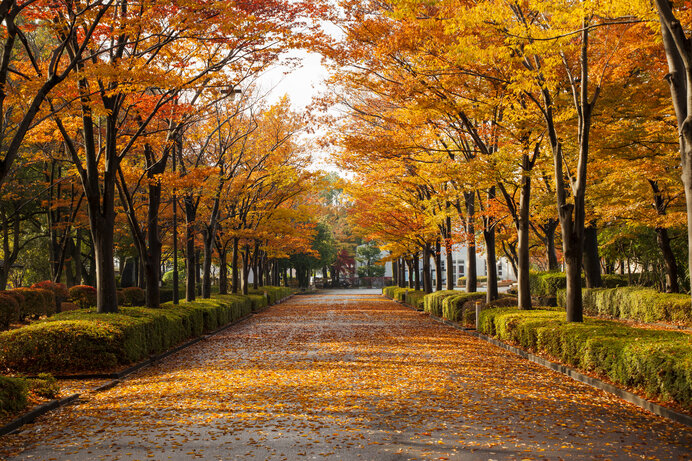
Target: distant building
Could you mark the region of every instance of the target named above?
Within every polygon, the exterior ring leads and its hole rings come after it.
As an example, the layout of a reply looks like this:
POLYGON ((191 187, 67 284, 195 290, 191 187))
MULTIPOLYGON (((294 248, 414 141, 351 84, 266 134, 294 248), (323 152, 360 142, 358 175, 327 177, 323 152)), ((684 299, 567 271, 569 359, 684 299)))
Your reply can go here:
MULTIPOLYGON (((467 249, 465 245, 458 244, 453 246, 453 273, 455 287, 459 278, 467 275, 468 266, 467 261, 467 249)), ((498 281, 507 280, 516 281, 517 277, 513 270, 511 263, 506 257, 497 257, 497 275, 498 281)), ((484 253, 477 253, 476 258, 477 276, 487 276, 487 265, 484 253)), ((444 247, 442 249, 442 277, 443 285, 446 281, 446 255, 444 247)), ((392 262, 387 262, 385 266, 385 277, 393 277, 392 262)), ((431 269, 432 279, 436 280, 436 269, 433 261, 431 257, 431 269)), ((420 280, 422 281, 422 260, 419 265, 421 272, 421 276, 420 280)), ((408 269, 405 272, 405 278, 408 282, 408 269)), ((389 254, 383 250, 383 257, 389 254)))

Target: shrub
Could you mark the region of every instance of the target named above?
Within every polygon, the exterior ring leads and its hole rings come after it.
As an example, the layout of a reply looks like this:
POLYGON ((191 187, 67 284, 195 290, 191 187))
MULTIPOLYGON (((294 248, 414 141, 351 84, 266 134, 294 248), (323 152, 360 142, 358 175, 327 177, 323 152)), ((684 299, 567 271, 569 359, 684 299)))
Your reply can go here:
POLYGON ((422 311, 424 308, 424 298, 426 294, 424 291, 418 290, 410 290, 405 293, 404 297, 406 303, 415 308, 422 311))
POLYGON ((0 291, 0 329, 7 329, 11 323, 15 322, 20 320, 20 309, 19 304, 15 298, 0 291))
POLYGON ((602 277, 603 287, 606 288, 610 288, 623 287, 628 286, 628 278, 626 275, 614 274, 602 274, 601 279, 602 277))
POLYGON ((460 294, 460 291, 448 290, 444 290, 428 294, 424 298, 424 311, 430 314, 438 317, 442 317, 443 313, 442 306, 443 299, 449 296, 456 295, 460 294))
MULTIPOLYGON (((690 309, 690 296, 685 294, 677 294, 661 293, 653 289, 635 286, 631 287, 588 289, 582 289, 584 312, 589 315, 597 315, 616 318, 628 319, 646 322, 670 322, 688 325, 692 325, 692 309, 690 309)), ((565 307, 565 293, 563 289, 558 294, 558 305, 565 307)))
POLYGON ((96 288, 86 285, 77 285, 72 287, 68 289, 69 295, 69 301, 77 305, 82 309, 88 309, 86 308, 96 307, 97 302, 96 297, 96 288))
POLYGON ((56 297, 53 291, 49 289, 38 288, 33 289, 37 291, 42 295, 44 299, 44 304, 45 314, 49 316, 55 313, 57 310, 58 305, 56 297))
POLYGON ((482 311, 480 331, 486 334, 494 335, 503 340, 517 343, 527 349, 544 352, 572 366, 597 373, 623 386, 639 388, 648 395, 667 400, 674 400, 687 408, 692 408, 692 351, 689 334, 681 332, 634 328, 617 322, 587 318, 584 323, 569 323, 565 321, 565 313, 552 310, 540 310, 522 311, 510 308, 498 308, 482 311))
POLYGON ((484 308, 510 307, 514 307, 518 306, 518 301, 517 297, 513 296, 503 296, 486 304, 484 308))
POLYGON ((256 312, 269 305, 268 298, 262 294, 263 295, 257 294, 249 294, 245 296, 251 301, 251 308, 252 312, 256 312))
MULTIPOLYGON (((457 279, 457 286, 461 287, 465 287, 467 278, 466 276, 462 276, 457 279)), ((477 276, 477 282, 478 284, 483 283, 487 283, 487 276, 477 276)))
POLYGON ((55 305, 53 312, 60 312, 62 302, 67 300, 69 295, 68 291, 65 285, 61 283, 53 282, 49 280, 45 280, 47 281, 38 282, 32 285, 31 288, 40 289, 45 289, 51 291, 53 294, 55 305))
POLYGON ((60 387, 56 379, 51 375, 47 373, 41 373, 35 378, 31 378, 27 379, 29 391, 41 397, 46 398, 53 399, 57 398, 60 392, 60 387))
POLYGON ((21 328, 0 333, 0 361, 5 367, 24 372, 42 372, 91 371, 107 369, 141 360, 152 354, 160 353, 185 340, 215 329, 250 313, 252 305, 248 297, 236 295, 225 295, 178 305, 165 304, 159 309, 150 309, 143 307, 122 307, 119 313, 99 314, 93 309, 65 312, 21 328))
POLYGON ((472 292, 468 293, 460 292, 456 294, 445 298, 442 303, 442 316, 447 319, 452 321, 459 322, 465 325, 471 325, 475 324, 475 302, 484 302, 486 295, 485 293, 472 292))
MULTIPOLYGON (((547 271, 541 272, 531 271, 529 277, 531 296, 551 298, 556 296, 558 291, 562 289, 566 289, 566 274, 562 272, 552 271, 547 271)), ((583 274, 580 281, 583 288, 585 285, 585 280, 583 274)))
POLYGON ((121 290, 122 294, 122 298, 120 302, 124 305, 129 306, 142 306, 146 304, 146 294, 144 290, 138 287, 128 287, 121 290))
POLYGON ((26 381, 20 378, 15 378, 0 376, 0 415, 4 414, 17 412, 23 409, 27 404, 27 385, 26 381))
POLYGON ((51 291, 43 289, 26 288, 17 288, 10 291, 18 292, 24 297, 24 301, 20 305, 20 315, 22 319, 30 317, 35 318, 51 313, 55 312, 55 301, 54 296, 51 291))
POLYGON ((53 292, 56 298, 59 302, 66 301, 69 296, 68 290, 65 285, 61 283, 57 283, 47 280, 46 281, 38 282, 32 285, 31 288, 36 288, 47 289, 53 292))

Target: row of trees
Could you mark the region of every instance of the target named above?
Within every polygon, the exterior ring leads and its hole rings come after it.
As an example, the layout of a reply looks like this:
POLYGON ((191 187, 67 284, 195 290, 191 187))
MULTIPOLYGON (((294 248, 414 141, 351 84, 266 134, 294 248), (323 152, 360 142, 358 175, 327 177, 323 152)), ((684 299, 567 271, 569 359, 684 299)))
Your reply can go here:
MULTIPOLYGON (((582 321, 581 274, 583 269, 588 286, 599 286, 601 270, 632 270, 632 244, 643 234, 655 237, 667 291, 679 291, 688 267, 679 259, 688 249, 671 238, 685 231, 685 215, 692 216, 690 146, 687 132, 690 82, 689 7, 680 4, 675 11, 669 2, 529 1, 520 2, 445 0, 434 2, 407 0, 360 2, 345 0, 334 20, 340 22, 347 38, 324 48, 339 70, 332 98, 349 108, 332 137, 340 148, 339 163, 356 175, 349 192, 354 202, 354 221, 364 234, 385 243, 393 255, 416 265, 421 252, 425 275, 429 272, 430 257, 446 247, 448 290, 452 283, 451 245, 461 241, 468 247, 466 289, 476 289, 475 251, 482 249, 488 261, 488 301, 497 298, 496 251, 502 251, 512 262, 518 277, 519 307, 530 309, 529 270, 539 251, 548 268, 557 269, 561 258, 567 274, 567 316, 570 321, 582 321), (599 254, 598 232, 608 234, 606 259, 599 254)), ((422 280, 426 291, 431 290, 431 280, 422 280)))
MULTIPOLYGON (((183 227, 187 300, 196 297, 194 269, 202 260, 202 297, 210 296, 212 258, 216 258, 220 269, 220 291, 226 291, 229 263, 232 268, 230 286, 237 292, 241 276, 246 290, 249 270, 254 267, 255 280, 277 281, 280 269, 278 262, 293 252, 309 251, 315 225, 308 211, 310 190, 317 185, 315 175, 307 170, 310 160, 297 138, 307 121, 292 111, 286 99, 268 108, 252 88, 252 82, 285 51, 315 37, 311 22, 319 4, 276 0, 249 2, 158 0, 80 2, 47 0, 23 1, 7 0, 1 7, 3 51, 0 60, 0 175, 3 254, 0 283, 4 287, 17 260, 23 265, 22 252, 48 240, 51 279, 77 282, 88 274, 96 287, 99 312, 117 311, 115 253, 127 254, 134 247, 145 280, 148 307, 158 307, 163 250, 178 254, 178 227, 183 227)), ((178 288, 176 266, 173 283, 178 288)))

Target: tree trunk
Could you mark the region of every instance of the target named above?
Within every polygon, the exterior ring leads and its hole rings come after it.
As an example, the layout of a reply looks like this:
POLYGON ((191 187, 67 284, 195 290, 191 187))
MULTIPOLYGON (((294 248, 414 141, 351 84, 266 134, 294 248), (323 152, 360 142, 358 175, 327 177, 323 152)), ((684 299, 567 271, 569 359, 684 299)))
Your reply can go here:
POLYGON ((253 279, 253 289, 257 290, 259 285, 259 278, 260 276, 258 268, 259 268, 259 243, 256 242, 254 248, 252 261, 253 279))
POLYGON ((415 253, 413 257, 414 273, 415 283, 414 287, 416 291, 420 291, 421 289, 420 270, 420 258, 419 253, 415 253))
POLYGON ((408 270, 408 286, 410 289, 414 289, 414 281, 413 266, 413 262, 411 259, 407 260, 406 261, 406 262, 408 270))
POLYGON ((219 294, 227 294, 228 290, 228 274, 227 255, 227 251, 225 247, 218 249, 219 262, 220 266, 219 273, 219 294))
POLYGON ((549 219, 544 227, 545 229, 545 241, 548 260, 548 269, 551 271, 557 271, 560 269, 557 257, 555 242, 555 233, 559 224, 559 220, 549 219))
POLYGON ((441 248, 441 244, 439 240, 436 243, 434 257, 434 261, 436 272, 435 287, 436 291, 441 291, 443 286, 442 279, 442 274, 443 272, 442 267, 441 248))
POLYGON ((432 293, 432 287, 431 272, 430 261, 431 253, 429 244, 425 244, 423 252, 423 288, 426 293, 432 293))
POLYGON ((247 295, 249 287, 248 279, 249 275, 249 262, 250 253, 249 245, 245 245, 244 251, 242 255, 242 294, 247 295))
POLYGON ((235 237, 234 236, 232 244, 232 259, 231 263, 232 275, 232 293, 238 293, 239 287, 240 278, 239 267, 239 238, 235 237))
MULTIPOLYGON (((530 267, 529 238, 530 219, 529 212, 531 185, 531 179, 529 175, 525 173, 522 178, 522 183, 517 224, 517 237, 518 235, 517 249, 518 271, 517 275, 518 289, 518 307, 521 309, 531 309, 530 277, 529 276, 530 267)), ((524 163, 528 163, 528 157, 524 156, 524 163)))
POLYGON ((583 261, 582 261, 586 282, 586 286, 589 288, 596 288, 602 286, 600 259, 598 249, 597 227, 593 224, 590 225, 584 229, 584 238, 583 261))
POLYGON ((208 227, 203 231, 203 251, 202 284, 202 298, 207 299, 211 298, 211 271, 213 251, 213 242, 214 238, 213 235, 214 231, 210 231, 208 227))
POLYGON ((393 285, 395 286, 399 286, 399 274, 398 259, 394 259, 393 261, 392 259, 392 271, 393 285))
POLYGON ((455 285, 454 274, 453 246, 451 239, 451 218, 447 217, 446 229, 448 229, 447 236, 445 240, 445 247, 446 269, 446 281, 445 290, 453 290, 455 285))
POLYGON ((486 303, 498 299, 497 271, 497 267, 495 243, 495 230, 493 225, 487 230, 484 229, 483 233, 486 246, 487 283, 486 303))
POLYGON ((94 254, 94 259, 95 275, 97 291, 97 311, 100 313, 114 313, 118 311, 116 289, 116 280, 113 259, 114 237, 113 233, 114 229, 114 213, 107 213, 106 216, 98 216, 92 211, 90 206, 90 223, 94 254))
POLYGON ((195 229, 196 207, 191 196, 186 195, 184 201, 186 224, 186 249, 185 253, 186 259, 186 299, 188 302, 196 300, 196 280, 195 247, 195 229))
POLYGON ((477 288, 477 264, 476 255, 475 232, 475 196, 473 192, 463 194, 465 195, 466 216, 466 241, 467 245, 466 284, 466 292, 476 292, 477 288))

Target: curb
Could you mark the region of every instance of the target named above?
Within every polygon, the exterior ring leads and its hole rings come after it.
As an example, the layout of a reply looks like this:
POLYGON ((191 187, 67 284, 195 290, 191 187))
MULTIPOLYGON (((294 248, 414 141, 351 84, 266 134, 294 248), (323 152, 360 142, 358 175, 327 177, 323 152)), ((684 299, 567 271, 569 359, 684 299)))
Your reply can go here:
MULTIPOLYGON (((252 312, 245 316, 230 322, 223 326, 206 334, 200 336, 164 352, 117 373, 103 374, 92 374, 64 376, 55 376, 56 379, 111 379, 113 380, 93 389, 93 392, 103 392, 116 386, 122 382, 125 377, 139 370, 155 363, 179 351, 211 337, 250 318, 257 313, 261 312, 273 306, 284 302, 295 295, 291 294, 257 312, 252 312)), ((15 431, 24 425, 32 422, 37 418, 48 412, 66 405, 78 399, 81 395, 77 393, 63 398, 50 401, 38 406, 30 411, 18 417, 4 426, 0 427, 0 437, 15 431)))
POLYGON ((74 394, 63 398, 54 400, 47 402, 20 416, 4 426, 0 427, 0 436, 6 435, 15 431, 24 425, 32 422, 37 418, 53 410, 68 404, 78 399, 81 394, 74 394))
MULTIPOLYGON (((480 339, 513 353, 521 357, 544 367, 563 374, 574 380, 614 395, 619 398, 633 404, 658 416, 666 418, 684 425, 692 427, 692 416, 687 415, 649 401, 640 396, 598 379, 584 374, 574 369, 561 364, 555 363, 521 349, 480 333, 474 329, 465 327, 457 323, 434 316, 428 315, 433 320, 459 330, 463 333, 480 339)), ((414 307, 399 301, 384 297, 417 312, 421 312, 414 307)))

